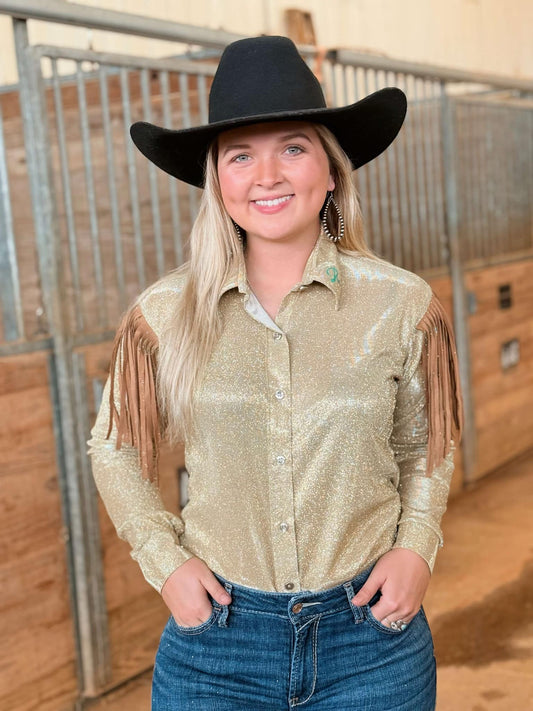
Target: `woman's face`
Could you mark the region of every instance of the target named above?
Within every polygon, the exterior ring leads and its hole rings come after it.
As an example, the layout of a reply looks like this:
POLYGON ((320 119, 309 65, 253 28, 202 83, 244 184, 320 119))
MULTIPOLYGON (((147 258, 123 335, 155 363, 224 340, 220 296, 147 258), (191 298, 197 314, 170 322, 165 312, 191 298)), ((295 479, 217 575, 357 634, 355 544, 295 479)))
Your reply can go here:
POLYGON ((289 121, 257 124, 223 132, 218 139, 218 158, 217 167, 223 202, 231 218, 247 232, 247 240, 315 242, 320 226, 320 212, 328 190, 333 190, 335 185, 330 172, 328 157, 311 123, 289 121))

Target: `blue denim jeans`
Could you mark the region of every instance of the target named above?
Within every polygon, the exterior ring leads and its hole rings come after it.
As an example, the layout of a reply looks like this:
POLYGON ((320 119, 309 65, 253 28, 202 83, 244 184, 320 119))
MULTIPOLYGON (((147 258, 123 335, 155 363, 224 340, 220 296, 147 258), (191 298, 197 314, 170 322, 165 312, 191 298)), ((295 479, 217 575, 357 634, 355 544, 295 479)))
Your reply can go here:
POLYGON ((152 683, 152 711, 285 711, 289 709, 372 711, 434 711, 436 695, 436 669, 431 632, 422 608, 403 631, 395 631, 382 625, 369 609, 379 598, 380 592, 366 606, 356 607, 350 600, 371 573, 369 569, 353 578, 328 590, 290 593, 263 591, 233 583, 214 573, 233 598, 229 605, 220 605, 210 596, 213 611, 206 621, 194 627, 179 627, 171 614, 163 631, 155 660, 152 683))

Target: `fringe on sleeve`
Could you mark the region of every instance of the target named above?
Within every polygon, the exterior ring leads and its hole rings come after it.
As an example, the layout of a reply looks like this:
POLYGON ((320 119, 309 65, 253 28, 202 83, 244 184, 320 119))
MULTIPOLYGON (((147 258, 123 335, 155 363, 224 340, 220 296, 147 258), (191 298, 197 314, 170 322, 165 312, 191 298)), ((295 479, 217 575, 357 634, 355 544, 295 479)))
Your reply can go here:
POLYGON ((126 315, 116 333, 110 364, 111 382, 109 397, 110 415, 108 432, 106 438, 109 438, 114 424, 117 430, 116 449, 120 449, 123 442, 138 449, 143 478, 157 481, 157 470, 161 431, 161 426, 156 394, 156 366, 158 343, 158 338, 145 319, 139 305, 134 305, 126 315), (115 380, 119 388, 119 408, 117 409, 115 401, 115 380))
POLYGON ((435 469, 450 451, 452 438, 456 446, 460 442, 464 419, 463 404, 454 333, 452 325, 442 304, 433 291, 428 308, 416 327, 425 333, 422 360, 426 375, 426 385, 428 421, 428 446, 426 476, 430 476, 435 469))

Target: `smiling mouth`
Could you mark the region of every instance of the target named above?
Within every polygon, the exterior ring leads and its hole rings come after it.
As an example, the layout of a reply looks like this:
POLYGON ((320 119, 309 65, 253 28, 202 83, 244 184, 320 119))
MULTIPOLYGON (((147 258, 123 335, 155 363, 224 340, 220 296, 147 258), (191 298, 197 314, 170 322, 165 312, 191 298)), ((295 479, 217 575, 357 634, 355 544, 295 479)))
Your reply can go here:
POLYGON ((261 200, 257 200, 251 201, 260 206, 265 206, 270 207, 279 205, 289 201, 294 195, 288 195, 273 199, 261 200))

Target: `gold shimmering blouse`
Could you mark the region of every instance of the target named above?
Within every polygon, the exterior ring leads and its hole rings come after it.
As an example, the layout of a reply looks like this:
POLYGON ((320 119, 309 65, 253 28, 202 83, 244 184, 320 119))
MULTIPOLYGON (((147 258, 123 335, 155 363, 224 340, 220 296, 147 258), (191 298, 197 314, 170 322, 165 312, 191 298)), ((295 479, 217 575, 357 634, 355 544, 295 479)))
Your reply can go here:
POLYGON ((442 538, 440 523, 447 501, 455 447, 459 443, 463 424, 463 409, 453 331, 443 307, 427 282, 413 272, 354 253, 343 253, 321 233, 306 265, 302 280, 285 297, 274 322, 263 309, 247 283, 243 258, 221 290, 219 305, 224 329, 193 399, 197 425, 185 448, 189 500, 179 517, 164 509, 157 482, 157 454, 161 433, 155 389, 158 341, 182 292, 185 274, 173 272, 146 290, 126 314, 116 336, 111 369, 89 445, 95 483, 120 538, 128 541, 146 579, 158 592, 172 572, 192 555, 201 558, 213 571, 238 584, 268 591, 323 590, 353 577, 393 547, 408 548, 420 554, 432 569, 442 538))

